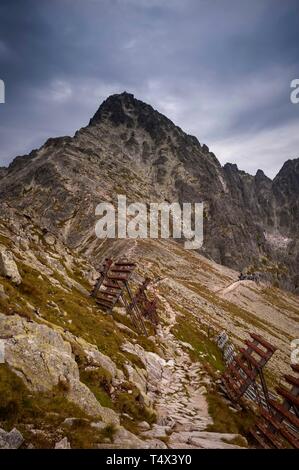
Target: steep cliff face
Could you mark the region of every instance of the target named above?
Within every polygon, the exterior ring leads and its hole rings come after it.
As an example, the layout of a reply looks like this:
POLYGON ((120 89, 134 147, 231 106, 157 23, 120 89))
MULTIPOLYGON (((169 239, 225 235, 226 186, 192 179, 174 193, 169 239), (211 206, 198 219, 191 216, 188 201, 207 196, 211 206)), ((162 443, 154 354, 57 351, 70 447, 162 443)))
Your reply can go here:
POLYGON ((298 290, 298 251, 299 215, 298 196, 299 184, 298 175, 299 159, 287 161, 273 181, 266 177, 260 169, 254 177, 237 169, 236 165, 226 164, 224 168, 228 181, 233 203, 240 208, 238 218, 240 222, 252 218, 255 230, 247 235, 260 250, 259 256, 250 260, 258 269, 272 274, 278 284, 289 289, 298 290))
POLYGON ((299 159, 288 160, 275 178, 272 185, 276 206, 277 227, 287 236, 291 237, 296 232, 298 236, 299 222, 299 159))
POLYGON ((284 263, 291 274, 292 287, 298 294, 299 290, 299 158, 293 160, 289 160, 285 163, 273 182, 272 188, 274 196, 275 218, 275 231, 280 234, 282 241, 278 249, 278 258, 283 259, 284 263))
POLYGON ((202 253, 218 262, 236 269, 243 269, 251 264, 254 269, 275 271, 276 281, 291 289, 296 289, 298 249, 298 160, 288 161, 273 182, 259 170, 254 177, 239 170, 236 165, 227 164, 222 168, 214 154, 194 137, 186 134, 167 118, 156 111, 150 106, 136 99, 130 93, 110 96, 99 108, 87 127, 80 129, 73 138, 65 137, 48 140, 43 147, 27 156, 19 157, 11 164, 1 182, 0 199, 38 219, 42 226, 52 230, 71 246, 96 255, 97 241, 94 234, 96 204, 103 201, 115 201, 117 194, 126 194, 129 201, 155 202, 160 201, 198 202, 205 201, 205 239, 202 253))

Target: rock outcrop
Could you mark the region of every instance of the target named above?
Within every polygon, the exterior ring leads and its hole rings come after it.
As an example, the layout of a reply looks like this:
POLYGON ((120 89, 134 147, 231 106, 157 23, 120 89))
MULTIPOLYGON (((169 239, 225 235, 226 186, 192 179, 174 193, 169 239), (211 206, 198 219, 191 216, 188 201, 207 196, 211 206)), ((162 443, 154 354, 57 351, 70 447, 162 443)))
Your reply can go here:
POLYGON ((70 344, 62 338, 61 334, 45 325, 41 325, 35 322, 29 321, 16 315, 7 316, 0 313, 0 338, 5 341, 5 361, 13 371, 22 378, 29 389, 36 392, 47 392, 60 385, 65 388, 67 398, 76 404, 89 415, 100 417, 105 423, 119 424, 118 415, 110 409, 101 406, 87 386, 80 381, 78 366, 72 354, 72 349, 70 344))

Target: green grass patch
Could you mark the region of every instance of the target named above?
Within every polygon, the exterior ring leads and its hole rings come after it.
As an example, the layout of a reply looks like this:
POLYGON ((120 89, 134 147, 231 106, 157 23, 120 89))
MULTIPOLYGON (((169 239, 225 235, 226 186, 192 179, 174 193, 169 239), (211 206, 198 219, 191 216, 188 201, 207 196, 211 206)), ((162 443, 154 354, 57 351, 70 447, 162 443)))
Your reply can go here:
POLYGON ((191 316, 182 316, 177 317, 177 321, 171 331, 178 339, 189 344, 193 347, 193 351, 188 349, 191 359, 203 362, 207 362, 212 368, 221 371, 225 370, 221 352, 215 343, 204 334, 202 328, 191 316))
POLYGON ((113 408, 113 404, 109 393, 111 385, 112 378, 108 371, 100 367, 94 369, 84 370, 80 370, 80 380, 88 386, 88 387, 93 393, 101 405, 105 407, 113 408))
MULTIPOLYGON (((220 395, 215 392, 209 392, 207 395, 209 413, 213 420, 213 424, 208 426, 207 430, 212 432, 227 433, 240 434, 250 440, 249 428, 254 424, 255 416, 250 410, 243 410, 235 412, 229 409, 229 406, 220 395)), ((234 443, 240 446, 240 443, 229 441, 230 443, 234 443)))
POLYGON ((119 389, 115 400, 115 406, 116 410, 120 413, 125 413, 129 415, 135 422, 135 423, 139 422, 144 421, 151 423, 155 422, 156 418, 155 413, 144 405, 142 397, 137 387, 130 383, 124 382, 120 391, 119 389))
POLYGON ((35 448, 51 448, 66 435, 72 448, 91 448, 100 443, 106 438, 112 438, 115 431, 114 427, 108 425, 103 430, 98 430, 90 426, 92 418, 82 411, 79 407, 67 400, 63 387, 57 386, 47 393, 34 393, 29 391, 21 379, 13 372, 9 368, 6 364, 0 364, 0 417, 1 427, 9 431, 15 426, 21 432, 25 440, 25 444, 31 443, 35 448), (63 425, 63 420, 71 417, 76 419, 72 426, 63 425))

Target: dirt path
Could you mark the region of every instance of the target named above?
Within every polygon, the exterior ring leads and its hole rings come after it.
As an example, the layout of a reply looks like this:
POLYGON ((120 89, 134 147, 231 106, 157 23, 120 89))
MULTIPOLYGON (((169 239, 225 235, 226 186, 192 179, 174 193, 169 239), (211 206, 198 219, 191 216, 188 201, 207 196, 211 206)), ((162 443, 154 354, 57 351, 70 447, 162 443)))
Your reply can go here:
POLYGON ((223 289, 219 289, 221 290, 217 291, 217 294, 224 295, 225 295, 237 289, 242 286, 245 286, 256 285, 255 281, 250 280, 246 279, 248 280, 239 280, 232 283, 230 285, 223 289))
POLYGON ((208 412, 208 406, 206 398, 206 386, 210 380, 200 362, 192 362, 186 350, 186 345, 176 339, 171 332, 171 328, 175 324, 176 314, 166 300, 157 294, 168 314, 168 324, 159 328, 158 333, 159 342, 165 346, 165 357, 166 363, 163 369, 159 387, 154 393, 154 406, 157 413, 157 423, 144 435, 155 438, 168 436, 167 444, 169 448, 227 448, 236 447, 224 442, 223 439, 233 439, 231 435, 203 431, 213 422, 208 412))

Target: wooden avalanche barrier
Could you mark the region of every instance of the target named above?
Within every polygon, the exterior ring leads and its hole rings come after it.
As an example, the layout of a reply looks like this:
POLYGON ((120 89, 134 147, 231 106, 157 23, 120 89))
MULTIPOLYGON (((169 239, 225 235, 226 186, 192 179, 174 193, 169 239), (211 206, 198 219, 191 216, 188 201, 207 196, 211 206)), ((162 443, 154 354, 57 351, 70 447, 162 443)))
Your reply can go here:
POLYGON ((149 300, 146 294, 147 288, 150 282, 148 278, 141 284, 135 293, 133 293, 129 284, 137 264, 126 259, 122 259, 115 261, 106 257, 100 269, 100 275, 91 294, 95 299, 97 304, 104 310, 111 313, 115 305, 120 301, 125 307, 127 312, 131 317, 134 324, 141 333, 147 334, 145 320, 150 321, 156 327, 159 321, 157 310, 157 299, 149 300))
MULTIPOLYGON (((281 401, 271 393, 269 393, 263 373, 263 369, 276 350, 277 349, 261 336, 250 332, 251 339, 245 341, 246 347, 240 348, 239 353, 232 356, 222 377, 222 381, 227 396, 233 401, 238 402, 244 396, 248 397, 248 392, 251 388, 250 400, 254 395, 254 400, 258 405, 258 418, 254 426, 250 429, 250 433, 263 448, 276 448, 280 449, 287 448, 299 449, 299 365, 291 365, 292 369, 296 376, 292 374, 284 375, 285 384, 276 387, 276 392, 281 397, 281 401), (260 385, 255 381, 260 378, 260 385)), ((220 349, 227 347, 228 337, 223 331, 217 338, 217 343, 220 349)))
POLYGON ((292 365, 292 370, 298 375, 283 375, 288 386, 282 385, 276 388, 277 393, 281 396, 282 401, 274 400, 269 400, 270 407, 268 411, 260 407, 260 417, 253 428, 251 429, 251 433, 263 448, 276 448, 280 449, 289 447, 298 449, 299 447, 299 365, 292 365))
POLYGON ((235 355, 229 363, 222 377, 222 381, 226 390, 228 396, 234 401, 239 401, 248 389, 251 386, 255 387, 258 401, 260 401, 259 392, 260 388, 256 386, 256 378, 260 379, 261 385, 266 402, 269 401, 268 391, 263 372, 264 367, 277 349, 273 346, 261 336, 254 333, 250 333, 251 339, 245 341, 246 347, 240 348, 239 354, 235 355))

